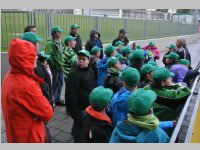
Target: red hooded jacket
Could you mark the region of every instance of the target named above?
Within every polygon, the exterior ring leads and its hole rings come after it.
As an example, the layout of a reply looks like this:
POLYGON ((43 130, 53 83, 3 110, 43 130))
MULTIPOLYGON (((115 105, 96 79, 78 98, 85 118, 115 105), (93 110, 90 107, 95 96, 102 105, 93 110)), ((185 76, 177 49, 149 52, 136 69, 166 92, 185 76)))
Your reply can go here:
POLYGON ((46 136, 45 132, 44 123, 50 120, 53 115, 53 111, 51 106, 48 101, 43 95, 41 90, 39 84, 43 80, 34 74, 34 64, 36 57, 36 47, 31 43, 20 39, 16 39, 11 40, 8 52, 9 63, 11 67, 5 77, 3 81, 2 88, 2 106, 3 116, 6 128, 7 142, 12 143, 41 143, 45 142, 45 136, 46 136))

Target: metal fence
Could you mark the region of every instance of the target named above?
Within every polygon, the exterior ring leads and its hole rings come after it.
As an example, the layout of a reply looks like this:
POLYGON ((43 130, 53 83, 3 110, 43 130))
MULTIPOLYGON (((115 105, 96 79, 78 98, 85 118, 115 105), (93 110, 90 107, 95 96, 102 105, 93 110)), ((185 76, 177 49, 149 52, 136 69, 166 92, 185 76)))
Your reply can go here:
POLYGON ((39 34, 45 41, 41 43, 42 49, 44 46, 46 41, 50 36, 51 26, 58 25, 64 30, 63 37, 68 34, 69 34, 70 30, 70 25, 74 23, 78 24, 80 26, 79 33, 82 39, 83 46, 89 38, 90 32, 93 29, 97 30, 100 32, 103 43, 110 43, 113 39, 117 37, 119 29, 124 28, 128 31, 127 37, 131 40, 145 39, 162 37, 182 35, 191 34, 198 32, 198 25, 193 25, 183 24, 176 22, 165 21, 153 20, 135 19, 121 18, 113 18, 92 16, 74 15, 70 15, 67 13, 57 13, 54 11, 43 12, 33 11, 1 11, 1 43, 2 51, 7 51, 8 46, 11 39, 15 37, 20 37, 23 33, 25 27, 31 24, 36 26, 38 30, 39 34))

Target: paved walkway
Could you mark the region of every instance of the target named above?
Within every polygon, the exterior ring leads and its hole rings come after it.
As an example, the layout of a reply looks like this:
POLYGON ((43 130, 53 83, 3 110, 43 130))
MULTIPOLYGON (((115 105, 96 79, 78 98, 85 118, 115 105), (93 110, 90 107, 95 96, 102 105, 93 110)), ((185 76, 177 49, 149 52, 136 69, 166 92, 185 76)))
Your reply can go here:
MULTIPOLYGON (((53 141, 51 142, 58 143, 69 143, 73 142, 73 139, 71 135, 72 120, 70 116, 66 115, 64 106, 57 106, 53 117, 49 123, 50 133, 51 131, 53 141)), ((192 66, 195 67, 200 59, 200 40, 196 42, 189 45, 188 44, 188 49, 190 50, 192 61, 192 66)), ((4 143, 6 142, 5 133, 5 129, 4 124, 2 118, 1 121, 1 126, 2 124, 1 131, 1 142, 4 143)), ((64 99, 64 88, 63 86, 62 94, 61 99, 64 99)), ((158 61, 158 64, 162 66, 162 59, 158 61)), ((164 55, 162 54, 161 54, 162 56, 164 55)))

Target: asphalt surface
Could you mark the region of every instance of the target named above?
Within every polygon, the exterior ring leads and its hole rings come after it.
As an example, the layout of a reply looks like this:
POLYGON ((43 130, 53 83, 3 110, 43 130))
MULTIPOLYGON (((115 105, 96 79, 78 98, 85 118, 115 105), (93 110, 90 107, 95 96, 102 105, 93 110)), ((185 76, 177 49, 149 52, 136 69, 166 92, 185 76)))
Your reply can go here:
MULTIPOLYGON (((65 112, 65 107, 63 106, 57 106, 55 110, 54 115, 50 122, 48 124, 49 128, 52 135, 52 142, 55 143, 72 143, 73 141, 73 139, 71 135, 72 120, 70 116, 68 116, 65 112)), ((200 60, 200 40, 188 45, 188 48, 190 52, 192 60, 192 67, 195 67, 198 63, 200 60)), ((2 143, 6 143, 5 127, 4 124, 2 116, 1 119, 1 141, 2 143)), ((64 89, 65 87, 63 86, 61 97, 61 99, 64 99, 64 89)), ((158 66, 163 66, 162 61, 162 57, 161 58, 157 63, 160 65, 158 66)), ((162 52, 161 55, 162 56, 163 56, 164 52, 162 52)))

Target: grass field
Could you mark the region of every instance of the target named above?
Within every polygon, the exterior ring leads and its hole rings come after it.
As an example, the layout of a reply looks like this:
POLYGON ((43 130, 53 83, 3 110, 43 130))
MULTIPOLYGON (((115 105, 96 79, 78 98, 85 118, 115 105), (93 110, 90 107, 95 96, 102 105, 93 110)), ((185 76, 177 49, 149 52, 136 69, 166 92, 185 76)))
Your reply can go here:
MULTIPOLYGON (((163 21, 139 20, 128 19, 127 25, 126 27, 128 32, 127 37, 131 40, 145 39, 161 37, 173 36, 178 35, 191 34, 195 33, 196 26, 192 25, 186 25, 178 23, 170 22, 163 21)), ((27 12, 19 12, 15 13, 1 12, 1 43, 2 51, 6 51, 10 40, 15 37, 20 37, 22 34, 24 29, 28 24, 32 24, 30 18, 27 12)), ((90 30, 95 29, 96 23, 96 17, 90 16, 71 16, 63 14, 51 14, 51 26, 58 25, 64 30, 63 37, 69 33, 70 29, 70 25, 74 23, 78 24, 80 26, 79 33, 81 36, 83 46, 89 38, 90 30)), ((124 19, 98 17, 98 30, 101 34, 101 38, 104 43, 110 43, 113 39, 117 37, 119 29, 125 28, 125 24, 124 19)), ((44 13, 35 13, 35 24, 38 30, 39 34, 44 40, 41 44, 42 47, 44 47, 46 40, 50 37, 47 37, 47 31, 51 29, 47 29, 46 14, 44 13)), ((32 21, 33 23, 33 18, 32 21)))

